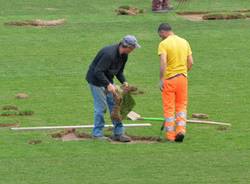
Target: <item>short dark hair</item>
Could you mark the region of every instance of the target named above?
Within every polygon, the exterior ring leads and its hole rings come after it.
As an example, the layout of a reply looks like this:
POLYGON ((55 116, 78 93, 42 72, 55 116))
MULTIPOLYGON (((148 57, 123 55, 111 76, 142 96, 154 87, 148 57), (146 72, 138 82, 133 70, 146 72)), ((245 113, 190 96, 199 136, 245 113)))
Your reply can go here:
POLYGON ((161 24, 160 24, 158 28, 158 32, 163 31, 171 31, 172 30, 171 26, 167 23, 163 23, 161 24))

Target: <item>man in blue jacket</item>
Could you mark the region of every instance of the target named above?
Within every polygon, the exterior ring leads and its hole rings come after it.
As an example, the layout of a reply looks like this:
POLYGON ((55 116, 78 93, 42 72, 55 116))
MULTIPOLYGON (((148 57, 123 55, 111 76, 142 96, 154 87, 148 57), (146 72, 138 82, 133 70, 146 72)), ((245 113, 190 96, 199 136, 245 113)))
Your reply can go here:
MULTIPOLYGON (((108 138, 103 135, 103 130, 105 122, 104 119, 104 114, 108 106, 110 113, 111 113, 114 106, 114 100, 113 96, 116 92, 113 80, 115 76, 118 79, 120 83, 126 86, 128 85, 125 77, 123 72, 128 58, 128 54, 132 52, 136 48, 140 48, 136 38, 131 35, 126 35, 119 44, 112 45, 105 47, 99 51, 89 67, 86 77, 87 82, 88 81, 94 101, 94 127, 92 133, 93 138, 101 140, 108 140, 108 138)), ((124 134, 124 128, 122 122, 116 121, 112 121, 114 126, 112 139, 116 141, 125 142, 130 142, 131 138, 125 135, 124 134)))

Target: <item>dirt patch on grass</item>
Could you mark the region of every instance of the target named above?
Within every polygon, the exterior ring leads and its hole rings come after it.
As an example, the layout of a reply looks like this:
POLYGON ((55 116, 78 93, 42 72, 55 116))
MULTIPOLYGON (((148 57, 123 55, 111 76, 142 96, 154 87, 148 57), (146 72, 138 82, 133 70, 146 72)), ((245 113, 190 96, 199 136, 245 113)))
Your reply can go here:
POLYGON ((193 12, 177 12, 178 15, 188 20, 193 21, 213 20, 223 20, 240 19, 246 19, 250 18, 250 10, 246 9, 241 10, 228 12, 199 12, 201 11, 193 12))
POLYGON ((25 99, 29 98, 29 95, 25 93, 17 93, 15 97, 18 99, 25 99))
POLYGON ((34 111, 30 110, 24 110, 18 111, 20 110, 2 110, 4 111, 0 111, 0 116, 10 117, 13 116, 32 116, 34 113, 34 111))
POLYGON ((57 132, 50 135, 54 138, 57 139, 64 141, 77 141, 82 140, 91 139, 91 135, 84 133, 79 133, 75 130, 77 129, 66 129, 63 131, 57 132))
MULTIPOLYGON (((54 138, 58 140, 67 141, 78 141, 91 140, 92 138, 93 137, 89 134, 82 132, 83 133, 79 133, 75 130, 77 129, 64 129, 66 130, 54 133, 51 134, 52 138, 54 138)), ((132 141, 127 143, 130 144, 134 144, 138 143, 149 144, 162 142, 162 140, 160 137, 148 136, 139 136, 129 135, 130 138, 131 136, 132 141)), ((113 144, 117 144, 121 143, 121 142, 109 140, 113 144)), ((123 142, 122 144, 124 144, 123 142)))
MULTIPOLYGON (((163 141, 160 137, 154 136, 139 136, 133 135, 129 135, 127 136, 131 137, 132 141, 127 143, 130 144, 151 144, 163 142, 163 141)), ((116 142, 112 141, 112 143, 119 143, 121 142, 116 142)))
POLYGON ((0 123, 0 128, 3 127, 19 127, 19 124, 17 123, 0 123))
POLYGON ((30 110, 19 110, 19 108, 15 105, 5 105, 3 106, 2 107, 0 112, 0 116, 30 116, 34 114, 34 111, 30 110))
POLYGON ((27 26, 42 27, 46 27, 57 26, 65 24, 65 19, 48 20, 34 19, 36 20, 30 20, 18 21, 14 21, 5 23, 5 25, 10 26, 27 26))
POLYGON ((30 116, 34 114, 34 111, 30 110, 21 110, 23 111, 19 111, 18 115, 21 116, 30 116))
POLYGON ((243 14, 245 13, 233 12, 227 12, 223 13, 210 13, 202 16, 202 19, 205 20, 222 20, 237 19, 244 19, 247 17, 243 14))
POLYGON ((16 110, 17 112, 18 108, 16 105, 4 105, 2 108, 2 110, 16 110))
POLYGON ((136 15, 145 13, 145 10, 144 9, 140 9, 135 7, 127 6, 119 6, 121 7, 117 7, 119 8, 115 10, 118 16, 119 15, 129 15, 134 16, 136 15))
POLYGON ((29 140, 28 143, 29 144, 35 145, 36 144, 41 144, 43 142, 40 140, 29 140))
POLYGON ((229 127, 223 126, 218 126, 217 129, 219 131, 228 131, 229 129, 229 127))

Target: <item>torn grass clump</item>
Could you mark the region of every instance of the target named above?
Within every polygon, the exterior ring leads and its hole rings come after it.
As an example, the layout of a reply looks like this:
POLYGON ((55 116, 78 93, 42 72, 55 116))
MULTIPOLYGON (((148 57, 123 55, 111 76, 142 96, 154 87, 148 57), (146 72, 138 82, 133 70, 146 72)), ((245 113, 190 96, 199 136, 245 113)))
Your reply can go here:
POLYGON ((117 87, 116 94, 114 97, 115 105, 112 112, 111 113, 111 119, 114 121, 121 121, 126 118, 127 114, 133 109, 136 104, 135 100, 133 99, 132 95, 138 94, 142 94, 144 92, 138 91, 137 87, 133 86, 120 86, 122 87, 117 87))
POLYGON ((144 9, 140 9, 135 7, 130 7, 132 6, 124 5, 126 6, 121 6, 117 8, 119 9, 116 9, 117 15, 130 15, 134 16, 136 15, 145 13, 145 10, 144 9))

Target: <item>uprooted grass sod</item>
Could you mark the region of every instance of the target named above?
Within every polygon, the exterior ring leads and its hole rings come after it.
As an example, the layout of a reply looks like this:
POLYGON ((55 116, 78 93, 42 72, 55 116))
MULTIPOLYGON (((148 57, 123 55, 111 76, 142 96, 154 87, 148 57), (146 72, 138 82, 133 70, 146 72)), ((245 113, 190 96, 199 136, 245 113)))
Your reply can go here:
MULTIPOLYGON (((205 125, 188 125, 188 131, 184 144, 159 143, 153 144, 113 144, 91 140, 74 142, 63 142, 53 139, 50 132, 14 132, 6 128, 0 128, 0 183, 4 184, 81 183, 132 183, 140 184, 175 183, 203 183, 212 184, 232 183, 247 184, 250 180, 249 106, 250 102, 249 72, 250 44, 250 20, 222 20, 198 22, 192 22, 181 18, 176 15, 174 11, 231 11, 243 9, 250 9, 250 2, 245 0, 217 0, 212 3, 208 0, 192 0, 170 13, 164 14, 154 14, 150 12, 151 1, 133 0, 114 1, 108 0, 95 2, 87 0, 82 1, 70 0, 52 0, 48 1, 28 0, 23 1, 7 0, 0 0, 0 106, 12 104, 21 109, 32 109, 35 113, 31 116, 0 116, 0 123, 17 123, 21 126, 38 126, 92 124, 93 120, 93 113, 92 100, 87 83, 84 79, 88 66, 98 50, 105 45, 116 43, 126 34, 132 34, 136 35, 142 47, 131 54, 125 71, 128 81, 144 91, 143 95, 135 96, 136 106, 134 110, 144 116, 153 117, 161 117, 162 113, 160 92, 158 88, 159 64, 157 53, 157 46, 160 40, 156 32, 157 26, 162 22, 169 22, 177 34, 186 38, 191 44, 195 61, 195 65, 189 76, 189 117, 193 113, 205 113, 209 115, 208 119, 232 123, 232 128, 226 129, 205 125), (64 25, 46 28, 20 27, 12 27, 4 25, 5 22, 37 19, 50 20, 63 18, 67 21, 64 25), (117 16, 114 10, 123 5, 128 5, 147 10, 145 13, 137 16, 117 16), (29 99, 15 99, 17 93, 29 93, 29 99), (39 140, 39 144, 28 144, 33 140, 39 140)), ((142 136, 155 136, 159 135, 160 124, 153 122, 154 127, 127 129, 129 135, 142 136)), ((173 0, 173 6, 178 3, 173 0)), ((132 123, 126 119, 125 123, 132 123)))

